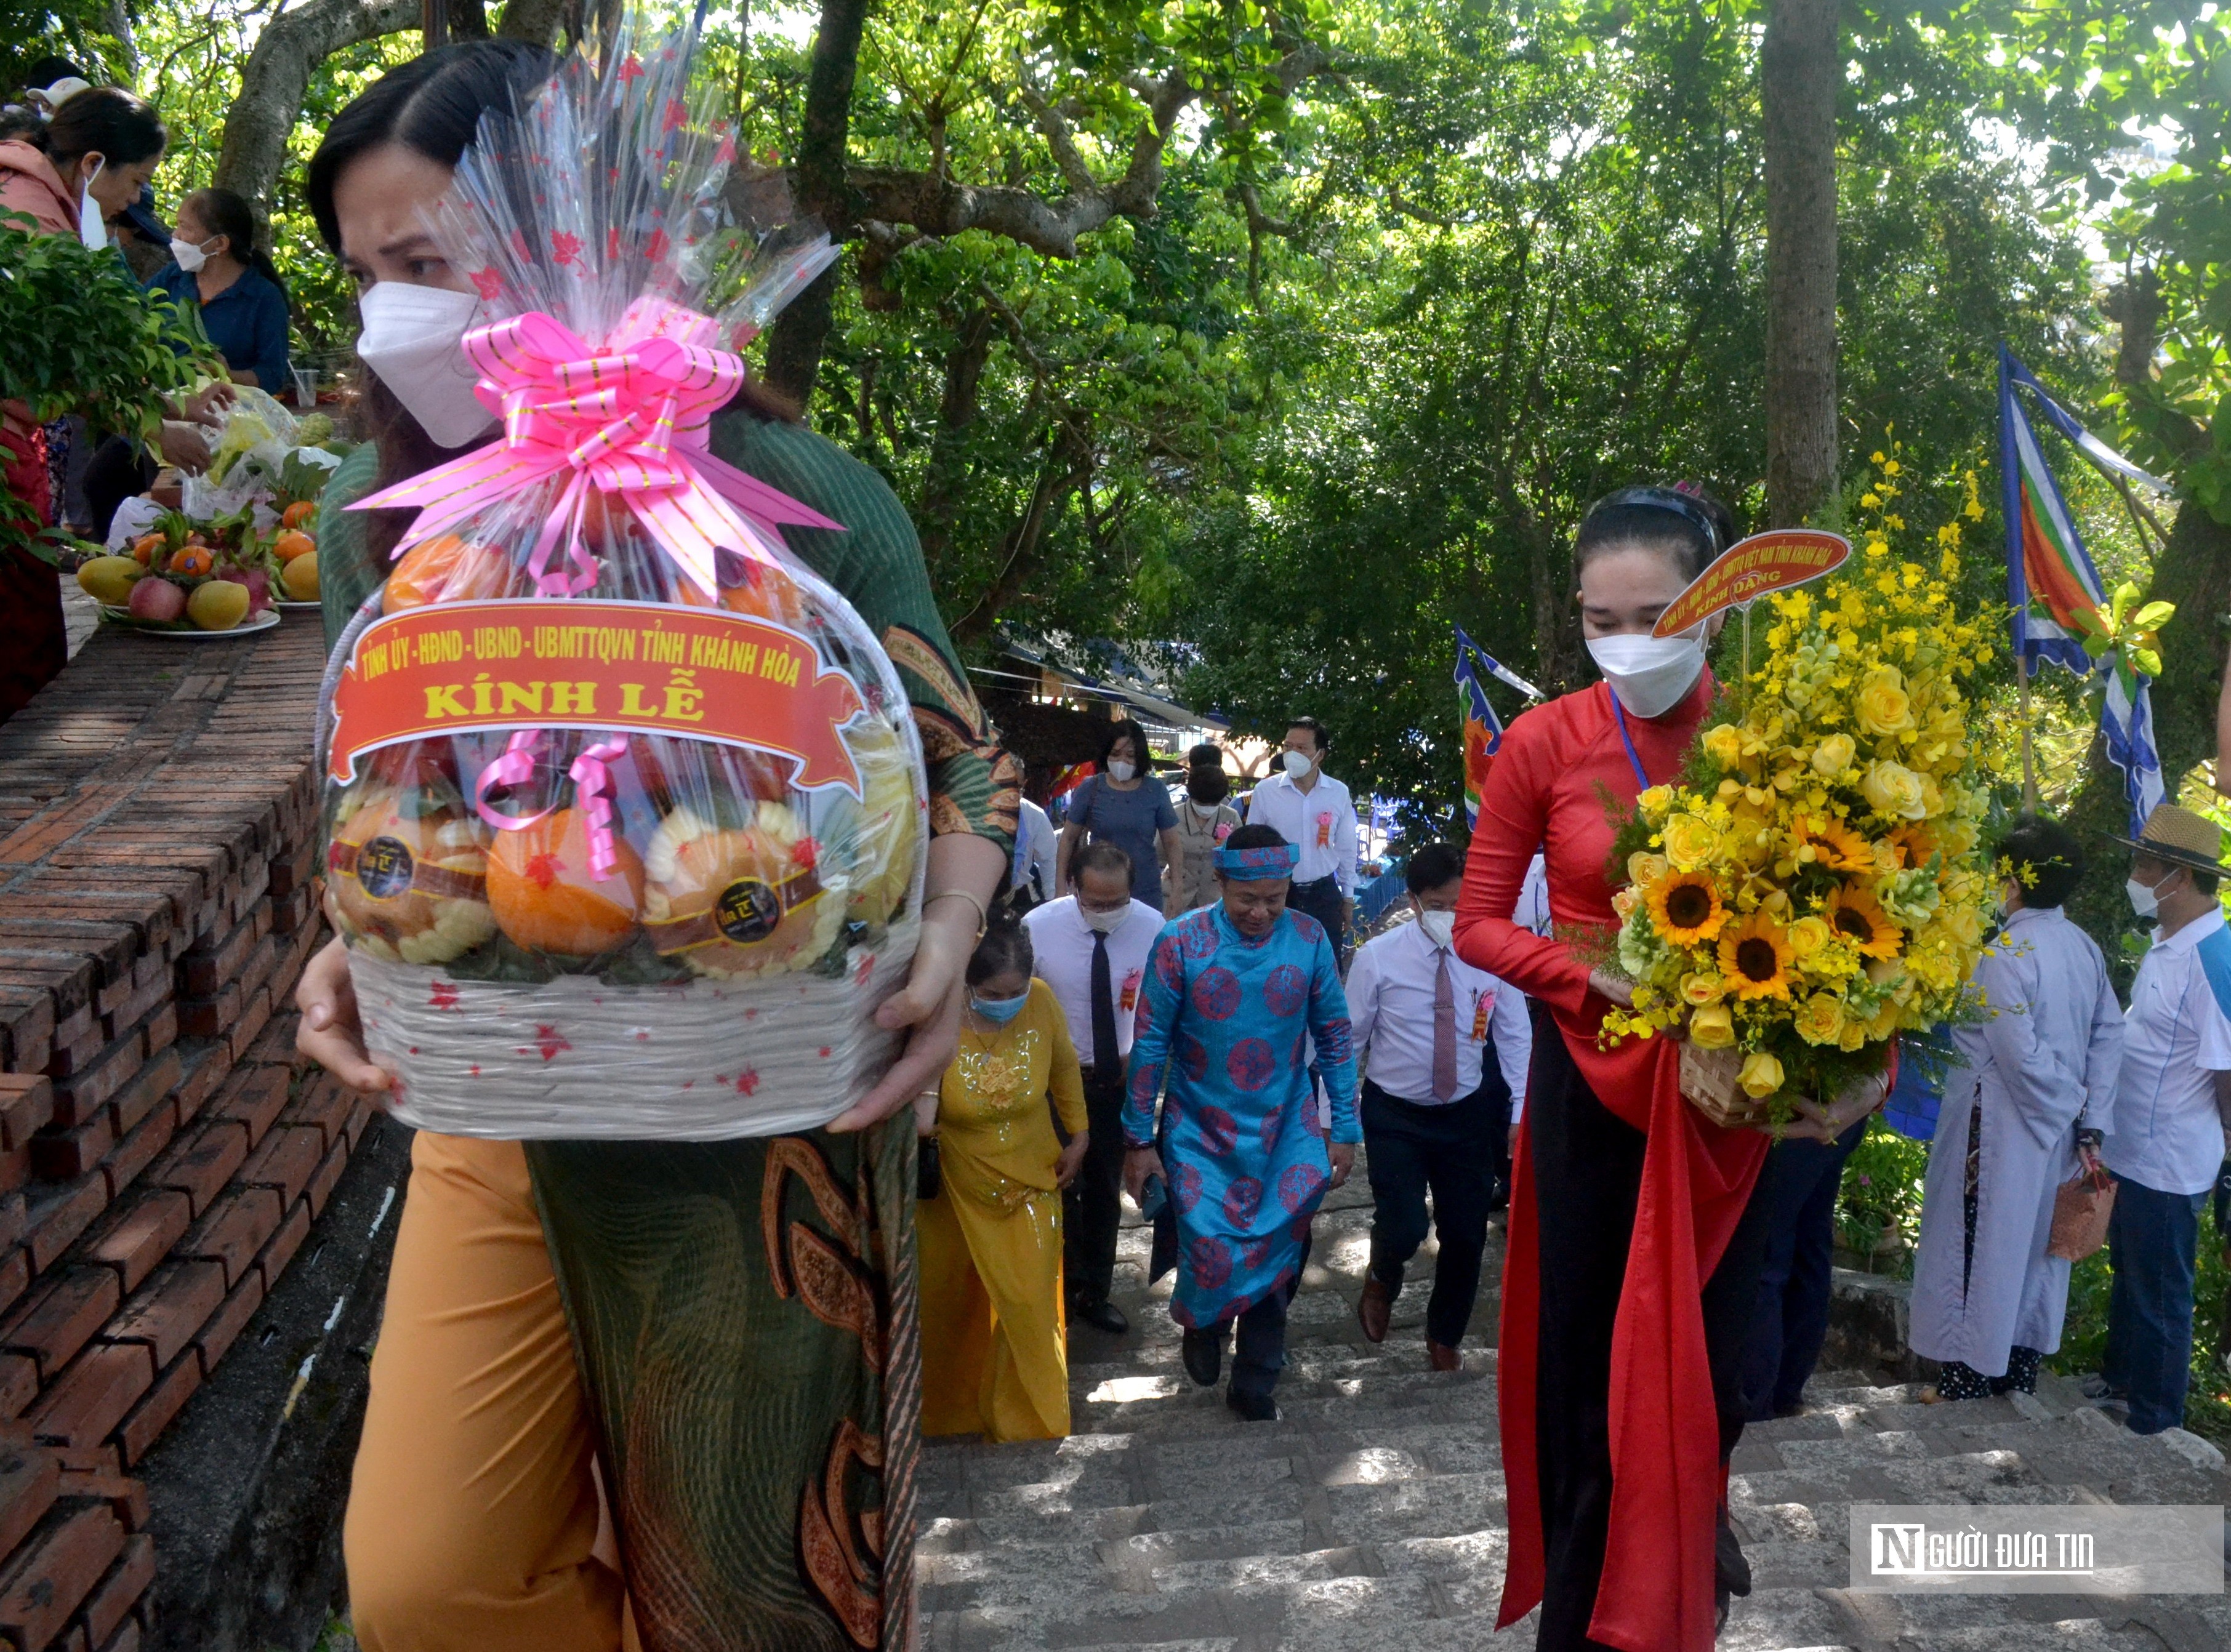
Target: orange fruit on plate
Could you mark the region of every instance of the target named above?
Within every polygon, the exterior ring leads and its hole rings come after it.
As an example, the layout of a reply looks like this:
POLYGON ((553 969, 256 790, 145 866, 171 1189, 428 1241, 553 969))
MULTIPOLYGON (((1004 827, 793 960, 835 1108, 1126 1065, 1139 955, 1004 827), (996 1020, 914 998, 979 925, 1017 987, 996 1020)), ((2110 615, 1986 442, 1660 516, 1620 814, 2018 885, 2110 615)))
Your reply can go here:
POLYGON ((398 562, 386 581, 383 610, 388 613, 433 603, 501 597, 510 592, 514 570, 509 558, 495 547, 472 543, 455 534, 444 534, 412 547, 398 562))
POLYGON ((191 545, 172 554, 166 566, 166 571, 176 576, 190 578, 209 575, 213 570, 215 565, 214 555, 206 546, 191 545))
POLYGON ((585 812, 563 809, 524 829, 498 833, 488 859, 488 897, 500 929, 515 944, 539 953, 584 958, 609 952, 624 943, 637 928, 643 900, 643 866, 635 850, 616 834, 611 841, 616 863, 609 877, 598 881, 592 874, 585 812))
POLYGON ((314 552, 317 544, 312 535, 290 527, 276 535, 272 548, 282 563, 290 562, 298 557, 314 552))
POLYGON ((140 537, 133 542, 132 551, 134 557, 143 565, 150 565, 152 556, 165 545, 164 536, 159 533, 150 533, 140 537))
POLYGON ((281 526, 287 529, 296 529, 314 518, 318 508, 315 500, 299 500, 287 507, 281 517, 281 526))

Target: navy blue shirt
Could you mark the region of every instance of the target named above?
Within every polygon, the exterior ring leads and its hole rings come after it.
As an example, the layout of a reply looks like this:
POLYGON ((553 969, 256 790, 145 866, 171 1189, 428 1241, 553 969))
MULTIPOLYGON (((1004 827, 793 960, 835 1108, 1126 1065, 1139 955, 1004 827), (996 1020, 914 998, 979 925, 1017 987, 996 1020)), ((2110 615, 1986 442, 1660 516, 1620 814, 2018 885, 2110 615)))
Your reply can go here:
POLYGON ((181 311, 198 307, 209 339, 233 372, 255 372, 259 387, 277 397, 292 385, 288 338, 288 313, 286 300, 278 287, 253 267, 246 268, 231 285, 204 304, 199 300, 197 275, 184 272, 174 262, 166 264, 149 282, 148 291, 167 294, 181 311))

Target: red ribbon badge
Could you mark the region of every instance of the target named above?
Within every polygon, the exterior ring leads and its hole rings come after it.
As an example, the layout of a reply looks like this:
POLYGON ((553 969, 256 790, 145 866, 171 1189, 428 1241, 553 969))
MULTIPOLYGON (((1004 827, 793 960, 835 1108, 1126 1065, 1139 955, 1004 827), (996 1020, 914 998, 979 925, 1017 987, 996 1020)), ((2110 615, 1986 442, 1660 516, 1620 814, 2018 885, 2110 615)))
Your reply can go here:
POLYGON ((378 620, 359 636, 336 687, 328 776, 338 784, 352 780, 360 753, 404 741, 466 731, 572 729, 662 734, 754 749, 797 759, 801 789, 837 783, 858 797, 862 780, 838 730, 865 707, 860 687, 844 673, 821 666, 813 644, 787 627, 717 610, 575 599, 443 603, 415 608, 378 620))

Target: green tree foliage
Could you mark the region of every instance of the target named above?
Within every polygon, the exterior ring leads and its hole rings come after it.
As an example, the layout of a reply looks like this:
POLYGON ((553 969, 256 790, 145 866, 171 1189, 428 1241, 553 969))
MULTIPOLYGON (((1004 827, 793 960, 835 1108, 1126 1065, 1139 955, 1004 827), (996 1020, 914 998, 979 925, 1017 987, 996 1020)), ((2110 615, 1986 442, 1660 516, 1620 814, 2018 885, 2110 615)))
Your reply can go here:
MULTIPOLYGON (((1187 692, 1261 730, 1303 708, 1344 725, 1344 773, 1447 824, 1458 789, 1450 622, 1551 692, 1584 681, 1567 547, 1591 500, 1633 481, 1695 478, 1755 518, 1764 465, 1759 313, 1763 238, 1753 16, 1741 9, 1509 10, 1477 6, 1387 9, 1370 35, 1351 29, 1344 73, 1357 94, 1323 111, 1336 179, 1318 258, 1336 272, 1301 326, 1257 334, 1288 388, 1252 485, 1189 519, 1157 617, 1199 650, 1187 692)), ((1981 458, 1992 427, 1996 339, 2082 383, 2100 374, 2082 339, 2091 305, 2084 257, 2073 236, 2040 222, 2038 194, 1977 122, 1946 67, 1916 75, 1911 28, 1903 44, 1853 49, 1841 139, 1841 366, 1847 475, 1895 425, 1913 468, 1952 469, 1981 458)))

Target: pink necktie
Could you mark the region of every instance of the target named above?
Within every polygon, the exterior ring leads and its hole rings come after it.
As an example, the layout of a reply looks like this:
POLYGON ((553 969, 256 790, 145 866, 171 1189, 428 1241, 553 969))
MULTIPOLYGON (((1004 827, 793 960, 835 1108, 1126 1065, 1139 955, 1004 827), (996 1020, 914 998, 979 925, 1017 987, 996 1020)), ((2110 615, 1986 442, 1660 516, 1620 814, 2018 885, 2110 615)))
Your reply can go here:
POLYGON ((1447 951, 1437 948, 1438 965, 1435 988, 1432 1068, 1433 1100, 1445 1104, 1453 1100, 1458 1083, 1454 997, 1447 951))

